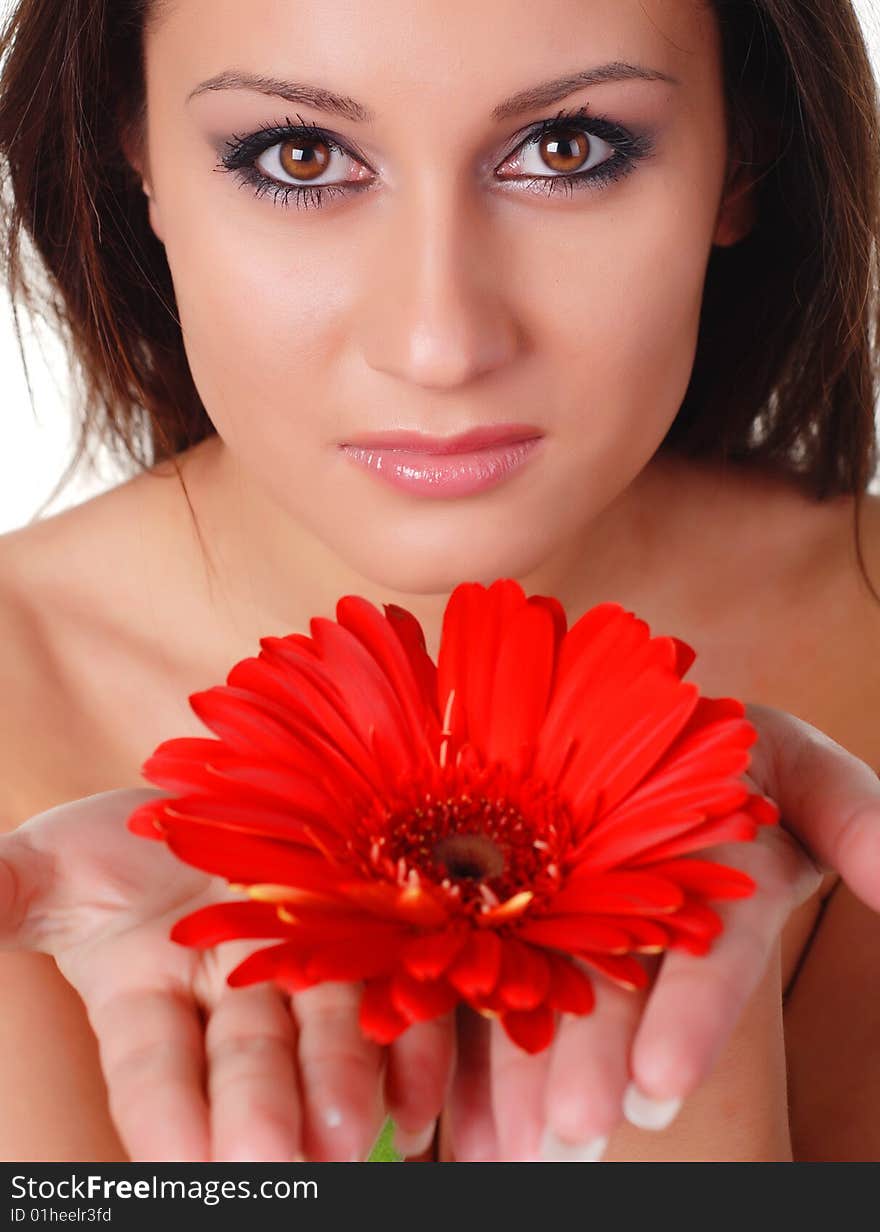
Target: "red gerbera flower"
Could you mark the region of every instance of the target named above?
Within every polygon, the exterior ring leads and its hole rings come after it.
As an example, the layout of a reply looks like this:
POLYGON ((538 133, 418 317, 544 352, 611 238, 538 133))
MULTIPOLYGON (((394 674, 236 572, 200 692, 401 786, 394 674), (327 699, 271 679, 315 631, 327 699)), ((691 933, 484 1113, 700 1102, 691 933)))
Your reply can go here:
POLYGON ((364 981, 359 1019, 364 1033, 389 1043, 412 1023, 444 1014, 460 1001, 496 1016, 515 1043, 534 1053, 553 1040, 556 1011, 587 1014, 595 1003, 588 968, 632 989, 647 985, 648 973, 638 955, 676 947, 705 954, 722 923, 706 900, 749 896, 755 885, 745 874, 691 854, 716 843, 754 839, 759 825, 777 822, 779 809, 740 780, 757 734, 735 698, 706 698, 682 678, 696 655, 676 637, 652 637, 645 622, 611 601, 590 609, 570 628, 556 598, 525 595, 518 583, 504 578, 488 587, 467 582, 454 589, 445 611, 437 665, 428 656, 422 628, 412 614, 390 603, 381 611, 358 595, 339 599, 335 620, 312 618, 309 636, 262 637, 260 655, 235 664, 223 685, 189 695, 191 707, 220 740, 187 737, 163 741, 141 768, 147 780, 180 797, 152 799, 129 816, 131 831, 164 842, 183 861, 228 880, 250 899, 204 907, 179 921, 170 935, 181 944, 204 947, 235 938, 273 938, 278 943, 255 951, 227 977, 233 987, 271 979, 292 992, 325 980, 364 981))

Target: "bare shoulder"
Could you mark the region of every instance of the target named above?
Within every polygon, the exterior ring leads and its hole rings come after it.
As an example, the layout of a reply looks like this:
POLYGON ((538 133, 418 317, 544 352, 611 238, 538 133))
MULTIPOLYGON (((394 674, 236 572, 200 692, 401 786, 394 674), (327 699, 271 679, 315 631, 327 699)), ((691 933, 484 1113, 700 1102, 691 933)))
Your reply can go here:
POLYGON ((185 685, 177 695, 162 672, 163 629, 151 610, 156 592, 152 574, 138 587, 145 570, 140 518, 145 515, 145 493, 122 485, 70 509, 0 535, 0 669, 4 691, 0 734, 5 828, 57 803, 116 787, 144 785, 138 768, 164 731, 188 727, 185 685), (177 697, 179 716, 167 699, 177 697))
POLYGON ((705 464, 692 469, 689 510, 705 508, 713 529, 707 532, 702 559, 709 561, 696 601, 709 616, 707 624, 735 665, 748 699, 787 710, 819 728, 880 771, 880 541, 880 494, 846 495, 816 501, 797 481, 768 469, 726 468, 705 464), (876 592, 876 597, 864 579, 862 564, 876 592))
POLYGON ((49 639, 39 614, 20 585, 20 580, 3 565, 3 539, 0 535, 0 682, 3 692, 3 705, 0 709, 0 772, 3 778, 2 802, 0 806, 0 829, 9 829, 41 809, 48 782, 57 772, 51 753, 63 747, 62 728, 65 712, 49 639))
POLYGON ((815 720, 807 713, 802 714, 880 773, 880 494, 866 493, 858 502, 853 495, 818 504, 794 498, 789 514, 792 536, 800 525, 808 528, 810 552, 795 580, 794 600, 802 605, 803 618, 791 626, 790 652, 802 678, 801 691, 804 707, 815 707, 815 720), (801 506, 804 516, 798 523, 801 506))

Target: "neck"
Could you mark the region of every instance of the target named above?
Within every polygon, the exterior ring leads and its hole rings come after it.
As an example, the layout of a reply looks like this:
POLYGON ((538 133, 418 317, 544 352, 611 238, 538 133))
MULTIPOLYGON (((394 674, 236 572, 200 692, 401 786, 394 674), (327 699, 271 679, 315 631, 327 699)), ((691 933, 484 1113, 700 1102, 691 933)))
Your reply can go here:
MULTIPOLYGON (((357 572, 248 479, 219 437, 211 437, 179 457, 184 480, 202 539, 201 546, 175 479, 174 536, 183 528, 187 543, 168 560, 180 561, 186 580, 182 588, 192 605, 185 618, 193 632, 205 635, 199 642, 218 682, 237 659, 258 654, 260 637, 308 631, 310 616, 335 617, 336 599, 345 594, 359 594, 379 607, 390 602, 410 610, 422 624, 429 653, 436 659, 448 590, 437 593, 411 593, 392 590, 357 572)), ((668 506, 657 487, 668 475, 670 464, 656 456, 619 496, 537 567, 516 578, 526 593, 554 595, 562 604, 571 623, 593 604, 610 599, 632 606, 639 594, 648 594, 649 564, 665 558, 664 533, 657 513, 668 506)))

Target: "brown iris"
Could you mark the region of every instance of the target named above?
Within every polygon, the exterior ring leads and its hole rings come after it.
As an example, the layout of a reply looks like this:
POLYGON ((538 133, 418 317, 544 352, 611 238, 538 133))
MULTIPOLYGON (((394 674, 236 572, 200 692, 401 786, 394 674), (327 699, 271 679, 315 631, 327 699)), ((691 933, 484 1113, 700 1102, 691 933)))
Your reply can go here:
POLYGON ((574 172, 586 159, 589 149, 589 141, 585 134, 572 129, 558 128, 542 137, 539 143, 539 150, 542 157, 551 169, 566 173, 574 172))
POLYGON ((330 148, 326 143, 319 140, 302 141, 298 140, 287 140, 280 147, 279 156, 280 162, 286 173, 299 179, 306 180, 315 178, 324 171, 330 159, 330 148))

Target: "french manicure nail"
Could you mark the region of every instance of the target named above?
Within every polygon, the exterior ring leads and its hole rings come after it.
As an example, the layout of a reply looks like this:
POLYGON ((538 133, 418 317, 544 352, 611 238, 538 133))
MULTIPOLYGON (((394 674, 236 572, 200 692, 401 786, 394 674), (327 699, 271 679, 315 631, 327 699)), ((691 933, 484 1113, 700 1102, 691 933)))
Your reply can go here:
POLYGON ((673 1098, 665 1100, 657 1100, 647 1096, 631 1081, 624 1092, 623 1103, 623 1113, 627 1121, 639 1128, 654 1130, 661 1130, 670 1125, 677 1115, 683 1103, 682 1098, 673 1098))
POLYGON ((541 1162, 596 1162, 601 1160, 608 1142, 607 1137, 598 1137, 585 1143, 569 1143, 560 1138, 548 1127, 542 1136, 540 1151, 541 1162))
POLYGON ((435 1134, 436 1120, 432 1120, 422 1130, 409 1132, 396 1125, 393 1140, 394 1149, 406 1158, 420 1155, 427 1151, 433 1140, 435 1134))

